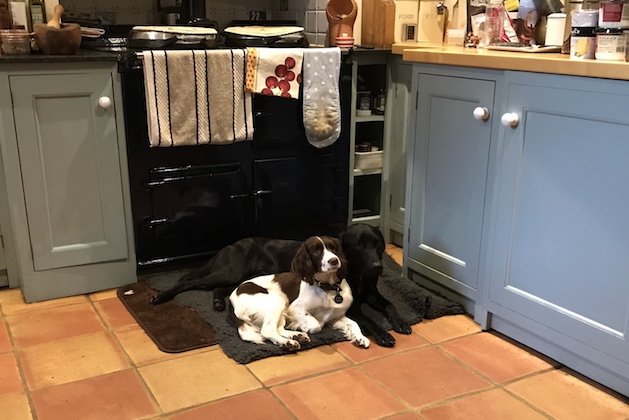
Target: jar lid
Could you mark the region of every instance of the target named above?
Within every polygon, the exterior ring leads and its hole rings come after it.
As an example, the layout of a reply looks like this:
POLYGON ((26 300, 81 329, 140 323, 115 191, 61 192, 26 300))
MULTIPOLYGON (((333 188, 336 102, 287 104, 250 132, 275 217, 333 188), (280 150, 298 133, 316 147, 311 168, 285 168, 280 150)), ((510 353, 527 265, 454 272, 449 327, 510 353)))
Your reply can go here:
POLYGON ((571 31, 571 35, 574 36, 594 36, 596 27, 572 27, 571 31))
POLYGON ((595 29, 595 33, 597 34, 601 34, 618 35, 623 34, 624 29, 622 28, 603 28, 599 27, 595 29))

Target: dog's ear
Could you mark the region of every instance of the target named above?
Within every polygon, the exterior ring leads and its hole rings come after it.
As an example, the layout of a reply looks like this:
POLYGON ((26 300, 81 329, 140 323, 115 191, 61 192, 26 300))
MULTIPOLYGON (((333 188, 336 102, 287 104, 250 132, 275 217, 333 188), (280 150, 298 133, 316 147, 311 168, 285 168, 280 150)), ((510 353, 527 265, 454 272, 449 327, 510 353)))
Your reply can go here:
POLYGON ((348 269, 347 265, 348 263, 342 248, 342 244, 340 239, 330 238, 333 244, 335 249, 332 250, 337 256, 340 260, 341 266, 337 273, 338 279, 345 279, 348 273, 348 269))
POLYGON ((295 272, 301 279, 305 279, 309 284, 312 284, 314 276, 317 270, 312 261, 308 248, 309 246, 308 241, 305 241, 299 248, 293 259, 291 266, 291 271, 295 272))

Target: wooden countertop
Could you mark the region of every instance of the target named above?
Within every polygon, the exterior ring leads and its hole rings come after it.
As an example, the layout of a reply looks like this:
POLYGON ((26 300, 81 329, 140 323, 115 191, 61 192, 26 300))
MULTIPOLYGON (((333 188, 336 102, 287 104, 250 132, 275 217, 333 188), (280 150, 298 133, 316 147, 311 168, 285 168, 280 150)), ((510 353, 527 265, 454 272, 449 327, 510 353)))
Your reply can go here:
POLYGON ((612 79, 629 80, 629 62, 590 60, 576 60, 570 59, 568 54, 554 53, 526 53, 493 51, 484 49, 468 48, 453 46, 444 46, 436 44, 400 43, 392 45, 392 53, 402 55, 405 61, 421 63, 425 63, 507 70, 525 71, 612 79))

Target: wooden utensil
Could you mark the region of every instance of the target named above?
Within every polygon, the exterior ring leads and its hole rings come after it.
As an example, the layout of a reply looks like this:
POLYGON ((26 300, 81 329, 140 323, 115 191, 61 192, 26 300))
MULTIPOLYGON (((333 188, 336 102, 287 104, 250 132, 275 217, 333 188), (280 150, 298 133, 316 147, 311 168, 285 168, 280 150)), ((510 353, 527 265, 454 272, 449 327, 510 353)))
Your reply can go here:
POLYGON ((64 10, 63 6, 60 4, 58 4, 54 7, 53 11, 53 15, 51 19, 47 22, 47 26, 59 29, 61 26, 61 15, 63 14, 64 10))

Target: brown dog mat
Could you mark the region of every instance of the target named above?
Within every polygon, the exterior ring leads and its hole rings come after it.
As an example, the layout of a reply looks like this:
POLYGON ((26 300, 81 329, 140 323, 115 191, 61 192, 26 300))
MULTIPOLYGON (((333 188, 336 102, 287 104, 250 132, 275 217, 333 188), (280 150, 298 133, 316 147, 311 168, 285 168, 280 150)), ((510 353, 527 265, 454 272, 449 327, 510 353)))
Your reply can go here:
POLYGON ((177 353, 217 344, 218 340, 212 327, 202 319, 196 311, 188 307, 173 301, 154 306, 149 303, 151 298, 156 292, 145 283, 139 282, 118 288, 117 293, 119 298, 131 314, 154 342, 161 351, 169 353, 177 353))

